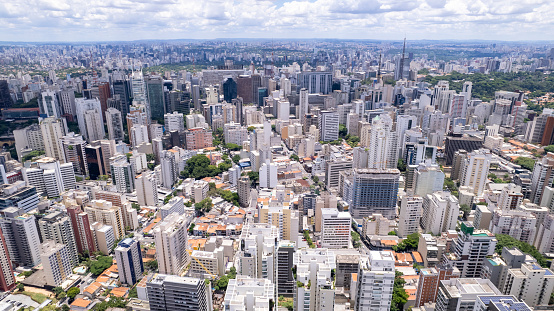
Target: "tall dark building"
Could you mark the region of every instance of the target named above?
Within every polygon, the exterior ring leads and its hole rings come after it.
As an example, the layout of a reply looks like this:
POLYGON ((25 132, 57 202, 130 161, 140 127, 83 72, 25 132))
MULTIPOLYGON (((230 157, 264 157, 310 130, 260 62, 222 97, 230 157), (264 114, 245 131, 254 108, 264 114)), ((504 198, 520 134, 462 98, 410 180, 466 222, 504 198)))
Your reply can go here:
POLYGON ((264 102, 263 101, 264 98, 267 97, 268 97, 268 89, 265 87, 259 87, 257 90, 257 100, 258 98, 257 104, 258 106, 262 106, 264 102))
POLYGON ((179 113, 190 114, 192 103, 191 96, 190 92, 186 92, 177 90, 173 90, 168 92, 169 105, 168 106, 168 113, 176 111, 179 113))
POLYGON ((165 112, 165 105, 163 87, 163 79, 159 76, 151 76, 146 78, 145 77, 147 95, 148 103, 149 103, 151 119, 154 120, 163 120, 165 112))
MULTIPOLYGON (((253 90, 252 77, 247 75, 240 75, 237 79, 237 96, 242 98, 244 103, 245 103, 249 104, 254 102, 254 95, 253 90)), ((256 91, 257 93, 257 88, 256 91)))
POLYGON ((279 296, 292 297, 294 294, 295 285, 295 281, 292 270, 293 266, 294 248, 294 243, 287 241, 281 241, 278 246, 277 253, 277 288, 278 290, 277 295, 279 296))
POLYGON ((0 108, 8 108, 12 106, 13 102, 11 97, 7 80, 0 80, 0 108))
POLYGON ((251 76, 252 80, 252 96, 253 102, 259 106, 261 104, 259 101, 259 93, 258 88, 262 87, 262 80, 260 75, 255 74, 251 76))
POLYGON ((88 167, 90 179, 95 180, 101 175, 108 175, 104 170, 104 166, 102 162, 103 161, 102 150, 100 145, 94 146, 89 145, 85 147, 86 163, 88 167))
POLYGON ((113 82, 113 89, 114 97, 119 94, 119 99, 121 100, 120 107, 113 107, 121 111, 122 116, 126 116, 129 111, 129 107, 131 103, 132 97, 131 89, 131 85, 129 80, 119 80, 113 82))
POLYGON ((463 136, 460 134, 455 134, 446 137, 445 142, 445 149, 446 165, 451 165, 454 157, 455 152, 462 149, 470 152, 481 148, 483 144, 483 140, 481 138, 470 136, 463 136))
POLYGON ((223 84, 223 88, 224 100, 229 103, 234 99, 237 98, 237 83, 231 78, 227 78, 227 79, 223 84))

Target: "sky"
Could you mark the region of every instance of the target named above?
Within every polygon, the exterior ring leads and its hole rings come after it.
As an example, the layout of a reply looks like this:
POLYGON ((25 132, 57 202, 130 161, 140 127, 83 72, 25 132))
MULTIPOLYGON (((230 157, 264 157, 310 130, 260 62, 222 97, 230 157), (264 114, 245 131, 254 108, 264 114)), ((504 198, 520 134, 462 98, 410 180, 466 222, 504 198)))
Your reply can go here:
POLYGON ((548 0, 306 0, 211 0, 205 1, 191 0, 4 0, 0 2, 0 41, 47 42, 58 41, 124 41, 154 39, 272 38, 325 38, 398 40, 405 36, 410 40, 428 39, 433 40, 455 39, 460 40, 554 40, 554 1, 548 0))

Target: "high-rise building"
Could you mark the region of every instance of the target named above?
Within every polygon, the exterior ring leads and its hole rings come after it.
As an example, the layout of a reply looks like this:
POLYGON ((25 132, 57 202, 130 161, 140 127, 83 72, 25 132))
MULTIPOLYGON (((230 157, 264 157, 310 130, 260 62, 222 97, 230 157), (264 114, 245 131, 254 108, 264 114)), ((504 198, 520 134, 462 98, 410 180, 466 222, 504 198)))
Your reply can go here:
POLYGON ((91 228, 94 238, 95 248, 99 251, 105 255, 109 255, 112 251, 116 243, 116 239, 114 233, 113 226, 105 225, 99 222, 95 222, 91 224, 91 228))
POLYGON ((254 311, 269 310, 272 302, 275 301, 275 284, 266 279, 258 279, 242 276, 238 276, 234 279, 229 280, 223 304, 223 310, 233 310, 254 311))
POLYGON ((223 83, 223 90, 224 100, 229 103, 234 99, 237 98, 237 83, 232 79, 234 78, 228 77, 223 83))
POLYGON ((463 169, 463 163, 465 163, 465 159, 467 158, 468 151, 462 149, 457 151, 454 154, 452 165, 451 174, 450 178, 453 180, 458 180, 461 176, 463 169))
POLYGON ((147 284, 147 293, 151 311, 212 311, 212 305, 211 290, 203 279, 176 276, 172 275, 155 274, 151 280, 147 284))
POLYGON ((295 285, 295 281, 292 269, 293 267, 293 260, 295 249, 295 243, 290 241, 279 241, 277 248, 276 263, 277 261, 276 275, 277 295, 279 296, 292 297, 294 292, 295 285))
POLYGON ((10 94, 9 85, 7 80, 0 80, 0 107, 3 108, 10 108, 13 103, 13 101, 10 94))
POLYGON ((326 185, 327 189, 332 188, 338 188, 341 183, 339 183, 340 174, 344 171, 349 171, 353 166, 353 161, 349 159, 342 158, 334 160, 325 161, 325 177, 326 185))
POLYGON ((459 269, 461 274, 460 277, 465 278, 469 278, 480 277, 482 268, 482 263, 485 258, 494 254, 495 248, 497 241, 493 234, 486 230, 475 230, 473 226, 467 222, 463 222, 458 237, 453 241, 453 245, 451 247, 452 252, 443 255, 443 262, 446 263, 451 264, 459 269))
POLYGON ((81 176, 89 176, 87 158, 85 150, 86 142, 81 135, 78 135, 72 132, 71 132, 61 138, 61 142, 64 153, 64 158, 66 163, 71 163, 73 167, 75 174, 81 176))
POLYGON ((535 162, 531 179, 531 202, 537 204, 541 202, 543 193, 545 188, 551 186, 554 180, 554 153, 549 153, 539 161, 535 162))
POLYGON ((33 267, 40 263, 40 239, 36 224, 36 220, 33 215, 23 214, 22 211, 14 207, 9 207, 1 211, 0 225, 7 247, 11 261, 19 265, 27 267, 33 267))
POLYGON ((145 172, 140 175, 136 177, 135 181, 137 196, 138 204, 141 206, 155 206, 158 202, 157 182, 156 178, 156 174, 153 172, 145 172))
POLYGON ((31 125, 22 129, 16 130, 13 131, 15 143, 16 152, 19 160, 22 161, 22 157, 24 152, 26 153, 31 151, 40 150, 45 150, 42 134, 41 128, 39 124, 31 124, 31 125))
POLYGON ((117 264, 118 272, 121 283, 130 285, 134 284, 141 279, 144 270, 140 246, 140 242, 127 237, 126 239, 122 240, 115 249, 115 257, 117 264))
POLYGON ((46 282, 47 285, 55 287, 60 286, 69 276, 72 272, 74 265, 72 262, 66 245, 50 240, 46 240, 41 246, 41 262, 43 266, 46 282))
POLYGON ((334 310, 335 294, 335 287, 331 277, 332 270, 336 269, 336 257, 333 251, 323 248, 316 249, 304 248, 296 251, 294 255, 294 264, 296 267, 297 282, 294 305, 303 310, 318 311, 329 311, 334 310))
POLYGON ((16 282, 12 265, 11 259, 5 239, 1 229, 0 232, 0 291, 7 292, 11 290, 16 287, 16 282))
POLYGON ((182 131, 185 129, 184 124, 183 114, 175 111, 171 113, 164 114, 164 121, 166 129, 166 131, 182 131))
POLYGON ((369 151, 367 168, 384 169, 388 168, 392 169, 396 168, 398 159, 397 150, 397 138, 396 133, 393 129, 393 123, 391 118, 387 115, 375 117, 372 121, 370 136, 370 142, 368 147, 369 151))
POLYGON ((204 128, 191 128, 185 131, 185 145, 187 150, 192 150, 201 149, 209 147, 212 147, 213 140, 212 131, 204 128))
POLYGON ((364 311, 376 310, 383 311, 389 310, 392 300, 393 286, 395 275, 394 263, 395 261, 392 253, 383 251, 369 251, 369 257, 363 257, 360 262, 359 271, 357 277, 357 288, 352 290, 355 294, 355 310, 364 311))
POLYGON ((57 98, 56 93, 52 91, 46 91, 41 93, 40 102, 39 106, 41 114, 45 117, 61 118, 62 114, 62 110, 57 98))
POLYGON ((445 175, 442 171, 438 165, 425 162, 423 162, 418 165, 414 171, 413 184, 413 194, 419 196, 424 197, 428 194, 431 194, 435 192, 443 190, 445 175))
POLYGON ((531 245, 535 240, 538 225, 537 223, 537 219, 531 212, 519 210, 504 210, 496 209, 492 214, 492 219, 490 225, 490 231, 494 234, 503 234, 508 235, 518 240, 531 245))
POLYGON ((333 111, 321 111, 318 119, 319 123, 318 127, 320 131, 320 140, 325 141, 334 141, 338 139, 339 135, 339 116, 337 112, 333 111))
POLYGON ((10 207, 15 207, 24 211, 25 212, 29 212, 37 207, 40 199, 38 195, 35 187, 30 186, 26 186, 25 182, 20 180, 13 183, 9 184, 0 185, 0 210, 10 207))
POLYGON ((111 205, 113 203, 103 200, 93 200, 90 202, 90 206, 85 206, 84 211, 89 215, 89 219, 93 222, 97 222, 105 224, 113 227, 115 238, 118 239, 122 238, 125 234, 125 229, 123 220, 123 216, 119 207, 111 205))
POLYGON ((335 208, 325 208, 321 210, 321 244, 323 248, 349 248, 351 240, 351 215, 347 212, 340 212, 335 208))
POLYGON ((440 264, 435 267, 421 269, 419 276, 419 281, 417 289, 415 307, 420 307, 427 303, 436 303, 439 286, 442 281, 447 281, 451 279, 460 277, 460 271, 456 267, 440 264))
POLYGON ((131 103, 131 98, 133 97, 131 91, 131 81, 127 80, 117 80, 113 82, 113 88, 114 98, 118 98, 120 101, 120 107, 113 107, 120 111, 122 115, 127 115, 129 112, 129 107, 131 103))
POLYGON ((61 138, 67 134, 67 127, 65 119, 47 118, 40 121, 40 127, 42 134, 43 143, 46 156, 51 158, 58 159, 60 162, 65 163, 65 159, 61 142, 61 138))
POLYGON ((43 194, 49 197, 56 197, 66 190, 75 189, 76 185, 75 175, 72 163, 68 163, 62 164, 53 158, 45 157, 35 160, 36 166, 23 169, 23 177, 27 184, 36 188, 38 193, 43 194))
POLYGON ((423 210, 423 198, 418 196, 409 196, 405 195, 402 198, 399 214, 398 229, 397 233, 399 237, 404 238, 413 233, 418 232, 420 220, 422 216, 423 210))
POLYGON ((163 150, 160 157, 161 171, 161 185, 167 189, 171 189, 177 179, 179 174, 177 165, 175 157, 173 150, 163 150))
POLYGON ((223 134, 224 132, 225 141, 227 144, 232 143, 241 146, 243 142, 248 140, 248 132, 246 128, 242 126, 238 123, 231 122, 229 123, 224 124, 224 129, 223 134))
POLYGON ((105 135, 104 126, 102 115, 102 109, 100 101, 98 98, 86 100, 88 99, 78 98, 76 100, 76 107, 77 119, 79 127, 80 133, 84 136, 86 140, 90 142, 103 139, 105 135))
POLYGON ((467 156, 462 165, 462 171, 460 179, 460 185, 473 188, 473 193, 477 196, 481 196, 484 190, 485 184, 487 180, 492 156, 488 149, 481 149, 479 150, 473 151, 467 154, 467 156))
POLYGON ((483 139, 478 137, 469 136, 465 136, 454 134, 454 135, 445 137, 445 151, 446 165, 452 165, 453 160, 455 152, 462 149, 470 152, 481 148, 483 144, 483 139))
POLYGON ((70 217, 78 253, 82 254, 88 251, 88 254, 92 254, 96 249, 94 238, 93 234, 91 230, 91 224, 89 221, 89 217, 87 213, 83 212, 79 206, 67 206, 67 212, 70 217))
POLYGON ((298 83, 301 88, 306 88, 310 94, 315 94, 319 93, 324 94, 328 94, 332 93, 332 83, 333 85, 332 77, 332 73, 323 71, 305 71, 300 73, 298 77, 298 83))
POLYGON ((71 266, 72 267, 77 265, 79 261, 77 248, 74 234, 70 219, 66 214, 59 211, 51 210, 48 214, 44 216, 38 221, 38 225, 40 232, 43 241, 50 240, 60 244, 64 244, 66 246, 66 250, 71 266))
POLYGON ((159 76, 155 75, 147 77, 145 81, 146 87, 146 91, 150 113, 151 119, 154 120, 162 120, 166 112, 164 100, 163 83, 163 79, 159 76))
POLYGON ((100 82, 100 83, 96 85, 91 88, 91 98, 96 99, 100 102, 100 110, 103 121, 105 118, 105 114, 104 114, 108 107, 107 103, 109 99, 111 96, 110 84, 107 82, 100 82))
POLYGON ((127 162, 126 156, 125 156, 115 158, 110 164, 110 169, 112 177, 112 181, 115 185, 118 192, 123 193, 129 193, 133 192, 135 186, 134 183, 135 179, 133 171, 131 164, 127 162))
POLYGON ((159 271, 160 273, 167 274, 180 275, 190 262, 190 257, 187 251, 188 241, 188 236, 187 231, 189 224, 189 220, 187 216, 174 213, 161 222, 157 224, 153 231, 155 241, 157 250, 156 255, 159 271))
POLYGON ((114 108, 108 108, 106 112, 106 120, 108 131, 108 137, 110 140, 114 140, 118 142, 124 140, 124 135, 122 115, 121 111, 114 108))
POLYGON ((354 218, 359 218, 378 213, 390 219, 396 217, 396 204, 399 184, 400 172, 396 169, 355 169, 351 171, 342 171, 340 174, 340 192, 343 198, 349 205, 350 212, 354 218))
POLYGON ((239 202, 242 207, 247 207, 250 205, 251 191, 251 184, 250 180, 248 176, 243 176, 238 180, 237 191, 239 195, 239 202))
POLYGON ((554 274, 550 269, 541 267, 536 263, 524 263, 520 266, 522 267, 509 269, 507 275, 504 288, 502 290, 503 294, 516 296, 517 297, 528 305, 532 307, 540 305, 548 305, 551 293, 554 289, 554 274))
POLYGON ((492 284, 490 280, 486 280, 477 278, 454 278, 452 279, 440 281, 435 310, 439 311, 454 310, 452 311, 475 310, 476 300, 481 296, 490 297, 491 301, 496 296, 502 296, 501 292, 492 284))
POLYGON ((457 198, 448 192, 435 192, 424 197, 423 204, 423 212, 421 220, 421 226, 426 233, 431 233, 435 235, 439 235, 448 230, 453 230, 456 228, 457 220, 459 213, 459 204, 457 198))
POLYGON ((271 163, 263 163, 260 168, 259 175, 259 179, 260 187, 263 188, 270 188, 272 189, 276 187, 278 182, 277 177, 277 167, 275 164, 271 163))
POLYGON ((89 145, 85 146, 85 150, 87 169, 90 179, 95 180, 101 175, 108 175, 108 172, 106 170, 107 165, 104 162, 105 157, 103 155, 103 150, 101 144, 98 144, 99 141, 95 141, 96 145, 89 145))

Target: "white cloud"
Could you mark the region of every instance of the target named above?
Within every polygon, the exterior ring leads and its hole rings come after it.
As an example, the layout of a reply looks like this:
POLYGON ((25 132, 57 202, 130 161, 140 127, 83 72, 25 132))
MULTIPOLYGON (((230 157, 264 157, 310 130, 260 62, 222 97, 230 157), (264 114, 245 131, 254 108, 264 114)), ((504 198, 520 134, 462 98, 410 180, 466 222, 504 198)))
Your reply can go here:
POLYGON ((33 0, 29 1, 5 0, 0 3, 0 31, 0 41, 120 40, 233 37, 286 37, 295 38, 302 37, 399 39, 406 33, 410 39, 495 39, 518 40, 540 39, 549 40, 554 37, 554 23, 550 17, 554 7, 554 2, 547 0, 362 0, 218 0, 206 1, 184 0, 33 0))

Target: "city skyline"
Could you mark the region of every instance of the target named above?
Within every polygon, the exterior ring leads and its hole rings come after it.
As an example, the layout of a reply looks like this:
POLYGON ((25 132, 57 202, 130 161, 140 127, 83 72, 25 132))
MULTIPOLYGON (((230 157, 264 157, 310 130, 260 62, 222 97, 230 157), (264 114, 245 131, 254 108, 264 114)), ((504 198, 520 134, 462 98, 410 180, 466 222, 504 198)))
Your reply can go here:
POLYGON ((527 41, 542 40, 554 34, 552 23, 547 17, 554 7, 553 3, 539 0, 519 1, 479 1, 472 3, 459 3, 455 1, 428 0, 424 1, 377 1, 357 0, 333 2, 327 0, 305 1, 210 1, 206 2, 172 1, 112 1, 106 2, 86 1, 52 1, 45 0, 34 3, 17 3, 12 0, 0 5, 1 41, 34 42, 71 42, 194 39, 261 38, 310 38, 317 39, 330 38, 353 39, 399 40, 406 36, 412 40, 478 40, 527 41))

